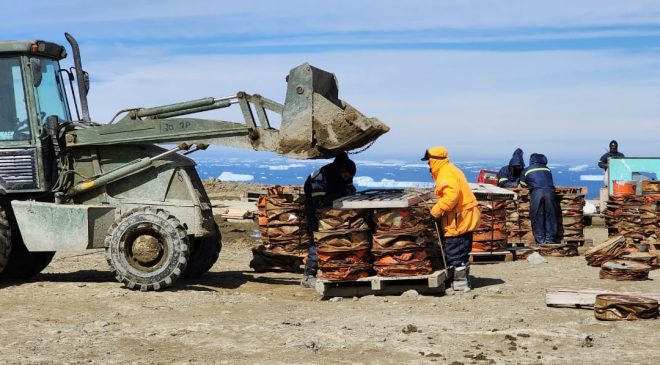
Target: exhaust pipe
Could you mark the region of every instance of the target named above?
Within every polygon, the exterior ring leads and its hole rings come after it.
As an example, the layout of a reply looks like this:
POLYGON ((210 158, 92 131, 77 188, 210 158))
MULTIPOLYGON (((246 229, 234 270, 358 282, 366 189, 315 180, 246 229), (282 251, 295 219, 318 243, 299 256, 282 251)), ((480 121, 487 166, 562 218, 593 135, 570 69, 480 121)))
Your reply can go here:
POLYGON ((82 114, 82 118, 84 122, 91 122, 91 121, 87 99, 88 89, 89 91, 88 85, 85 81, 85 72, 83 71, 78 43, 74 37, 68 33, 65 33, 65 37, 71 46, 73 56, 79 95, 80 102, 82 114))

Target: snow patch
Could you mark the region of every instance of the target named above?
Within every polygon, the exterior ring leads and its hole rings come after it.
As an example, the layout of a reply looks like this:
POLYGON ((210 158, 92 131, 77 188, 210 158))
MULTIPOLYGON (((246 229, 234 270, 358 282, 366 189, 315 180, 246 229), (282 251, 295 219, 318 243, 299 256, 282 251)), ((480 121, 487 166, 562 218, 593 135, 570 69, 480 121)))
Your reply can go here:
POLYGON ((293 164, 275 165, 262 165, 259 167, 264 168, 268 168, 269 170, 276 171, 284 171, 288 170, 292 168, 301 168, 306 167, 305 165, 298 163, 291 163, 293 164))
POLYGON ((604 177, 604 175, 581 175, 580 178, 581 181, 603 181, 604 177))
POLYGON ((589 166, 588 164, 583 164, 579 165, 573 166, 568 169, 569 171, 578 172, 587 170, 589 166))
POLYGON ((223 181, 235 181, 240 182, 251 181, 255 178, 254 177, 253 175, 243 174, 236 174, 231 172, 223 171, 218 177, 217 179, 223 181))

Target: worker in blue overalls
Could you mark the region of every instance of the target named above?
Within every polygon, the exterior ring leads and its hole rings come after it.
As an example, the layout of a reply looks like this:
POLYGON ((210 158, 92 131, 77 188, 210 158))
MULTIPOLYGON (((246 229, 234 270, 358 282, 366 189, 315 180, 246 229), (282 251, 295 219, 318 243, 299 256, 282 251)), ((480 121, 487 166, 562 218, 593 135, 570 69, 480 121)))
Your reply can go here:
POLYGON ((525 166, 524 167, 523 149, 517 148, 514 152, 510 160, 508 165, 503 167, 499 170, 498 177, 498 186, 506 188, 513 188, 518 186, 521 173, 525 166))
POLYGON ((561 211, 558 204, 555 192, 554 184, 551 170, 547 166, 547 158, 542 154, 533 153, 530 157, 530 163, 528 167, 522 171, 520 178, 520 185, 529 189, 530 193, 530 210, 529 214, 531 222, 534 237, 538 244, 557 243, 558 223, 558 218, 561 211))
POLYGON ((353 184, 353 178, 356 173, 356 166, 346 153, 341 153, 329 164, 322 167, 311 174, 306 180, 304 185, 305 201, 305 211, 310 239, 310 241, 304 274, 301 286, 313 288, 315 285, 318 266, 318 258, 316 250, 316 245, 314 241, 314 232, 318 230, 318 221, 316 215, 317 210, 323 208, 331 208, 334 200, 345 196, 354 194, 356 190, 353 184))

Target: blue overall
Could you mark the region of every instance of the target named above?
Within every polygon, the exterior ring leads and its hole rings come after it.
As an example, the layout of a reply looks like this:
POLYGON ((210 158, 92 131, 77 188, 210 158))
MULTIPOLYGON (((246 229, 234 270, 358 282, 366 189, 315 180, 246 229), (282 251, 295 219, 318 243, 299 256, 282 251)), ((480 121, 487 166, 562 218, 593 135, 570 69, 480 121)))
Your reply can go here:
POLYGON ((510 188, 517 187, 519 183, 519 179, 521 175, 521 171, 525 166, 524 162, 523 153, 522 149, 517 148, 514 152, 507 166, 503 166, 499 171, 498 176, 498 187, 510 188), (516 170, 515 166, 519 167, 519 170, 516 170))
POLYGON ((530 218, 533 232, 536 242, 540 244, 551 243, 557 243, 558 223, 561 212, 557 202, 551 170, 547 166, 547 158, 541 154, 532 154, 530 158, 530 165, 521 173, 520 184, 530 190, 530 218))

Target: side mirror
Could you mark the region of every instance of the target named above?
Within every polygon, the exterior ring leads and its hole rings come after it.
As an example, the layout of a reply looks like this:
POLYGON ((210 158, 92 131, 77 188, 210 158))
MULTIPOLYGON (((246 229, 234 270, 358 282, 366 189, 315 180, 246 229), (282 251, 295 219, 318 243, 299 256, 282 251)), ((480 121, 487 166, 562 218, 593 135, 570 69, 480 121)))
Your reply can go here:
POLYGON ((42 67, 40 59, 36 58, 30 58, 30 69, 32 74, 34 87, 39 87, 42 81, 42 67))

